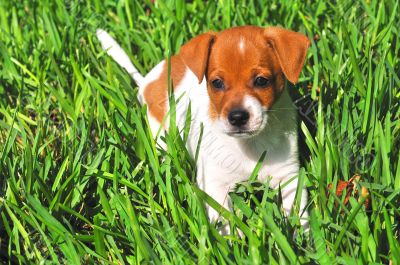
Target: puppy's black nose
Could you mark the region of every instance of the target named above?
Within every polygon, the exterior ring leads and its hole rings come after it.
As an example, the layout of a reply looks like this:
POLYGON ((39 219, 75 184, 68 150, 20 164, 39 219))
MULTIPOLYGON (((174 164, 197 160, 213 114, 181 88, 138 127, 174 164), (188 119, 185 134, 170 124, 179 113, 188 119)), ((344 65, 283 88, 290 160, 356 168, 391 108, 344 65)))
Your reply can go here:
POLYGON ((233 109, 235 110, 230 111, 228 115, 228 120, 231 125, 239 127, 246 124, 248 122, 249 118, 249 112, 243 109, 233 109))

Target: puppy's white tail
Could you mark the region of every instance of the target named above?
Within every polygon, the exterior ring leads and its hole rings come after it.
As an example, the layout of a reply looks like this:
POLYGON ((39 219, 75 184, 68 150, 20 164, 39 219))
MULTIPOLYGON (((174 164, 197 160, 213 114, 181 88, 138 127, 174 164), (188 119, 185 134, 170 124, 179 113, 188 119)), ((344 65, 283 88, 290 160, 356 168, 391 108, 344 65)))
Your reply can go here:
POLYGON ((96 34, 102 46, 103 50, 107 51, 107 54, 111 56, 116 62, 128 72, 139 87, 143 85, 144 78, 135 67, 132 63, 128 56, 125 52, 120 46, 107 32, 102 29, 97 29, 96 34))

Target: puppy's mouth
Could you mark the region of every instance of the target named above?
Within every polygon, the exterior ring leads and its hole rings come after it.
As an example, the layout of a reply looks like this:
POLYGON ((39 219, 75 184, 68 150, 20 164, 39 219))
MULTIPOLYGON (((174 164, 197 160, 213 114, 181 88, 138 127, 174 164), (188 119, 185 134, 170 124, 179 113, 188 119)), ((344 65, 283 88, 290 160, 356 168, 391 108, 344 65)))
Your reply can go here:
POLYGON ((258 135, 265 127, 267 121, 267 117, 263 117, 260 119, 252 122, 252 124, 248 124, 243 126, 238 127, 227 125, 225 128, 224 133, 227 135, 232 137, 246 139, 254 137, 258 135))
POLYGON ((229 136, 237 138, 250 138, 257 135, 260 131, 261 130, 256 130, 240 129, 241 128, 229 131, 225 131, 225 133, 229 136))

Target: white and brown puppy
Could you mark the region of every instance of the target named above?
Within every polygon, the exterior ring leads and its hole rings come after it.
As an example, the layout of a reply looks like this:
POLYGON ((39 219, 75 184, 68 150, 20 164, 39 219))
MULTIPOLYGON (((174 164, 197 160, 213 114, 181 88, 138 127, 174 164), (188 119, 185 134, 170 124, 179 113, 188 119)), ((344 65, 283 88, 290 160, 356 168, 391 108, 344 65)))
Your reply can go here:
MULTIPOLYGON (((199 187, 226 208, 231 208, 228 193, 238 182, 245 181, 251 174, 262 154, 267 152, 259 173, 259 180, 263 181, 271 178, 270 185, 275 188, 291 179, 291 182, 282 189, 283 206, 288 214, 293 206, 297 185, 296 177, 299 169, 297 139, 297 112, 285 88, 285 81, 297 82, 304 63, 310 42, 308 38, 302 34, 276 27, 263 28, 252 26, 240 26, 217 33, 212 32, 199 35, 183 45, 179 53, 171 58, 171 78, 176 99, 180 98, 176 107, 176 123, 181 130, 184 125, 187 111, 190 101, 192 121, 187 148, 193 157, 199 142, 201 125, 204 128, 197 165, 197 179, 199 187)), ((168 89, 168 60, 162 61, 144 77, 140 75, 119 45, 104 30, 98 30, 97 35, 104 49, 123 67, 129 72, 139 87, 139 99, 148 106, 148 116, 153 134, 156 134, 169 110, 168 89)), ((210 207, 208 209, 209 218, 213 221, 218 219, 219 213, 210 207)), ((300 213, 302 212, 307 198, 307 191, 303 189, 300 213)), ((162 128, 167 130, 167 121, 162 128)))

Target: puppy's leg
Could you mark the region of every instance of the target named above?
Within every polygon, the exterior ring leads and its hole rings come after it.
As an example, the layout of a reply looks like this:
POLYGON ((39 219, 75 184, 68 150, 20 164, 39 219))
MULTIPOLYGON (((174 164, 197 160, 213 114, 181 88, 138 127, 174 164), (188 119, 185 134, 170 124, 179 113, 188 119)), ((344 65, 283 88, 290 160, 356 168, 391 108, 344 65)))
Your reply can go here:
POLYGON ((230 198, 228 194, 231 187, 217 185, 215 186, 209 185, 204 191, 221 205, 221 209, 215 209, 208 205, 206 206, 209 219, 211 223, 215 223, 219 221, 223 221, 223 225, 219 228, 219 233, 222 235, 228 235, 230 232, 230 227, 228 223, 224 223, 224 221, 219 217, 221 217, 220 213, 223 209, 224 208, 227 210, 231 211, 232 209, 231 202, 230 198))
MULTIPOLYGON (((294 205, 295 195, 296 197, 296 191, 298 183, 298 179, 294 179, 286 186, 281 190, 282 196, 282 205, 284 209, 288 217, 294 205)), ((307 211, 304 210, 307 202, 307 192, 306 188, 303 188, 301 192, 301 200, 299 212, 301 218, 300 221, 301 224, 307 231, 308 227, 308 215, 307 211)))
POLYGON ((209 185, 204 191, 222 206, 221 209, 215 209, 209 206, 207 206, 207 210, 208 216, 211 222, 215 222, 219 219, 221 210, 224 208, 228 210, 231 210, 231 204, 230 199, 228 194, 229 190, 229 187, 217 185, 215 186, 209 185))
MULTIPOLYGON (((211 223, 216 223, 220 218, 220 214, 222 207, 227 210, 231 210, 231 202, 230 198, 228 194, 231 188, 227 183, 221 182, 221 179, 226 177, 226 175, 221 175, 224 174, 220 172, 219 168, 211 166, 205 167, 203 163, 198 163, 197 178, 198 186, 206 193, 221 205, 221 209, 215 209, 208 205, 206 205, 207 211, 208 216, 211 223)), ((224 224, 219 230, 220 234, 225 235, 229 234, 230 229, 228 224, 224 224)))

